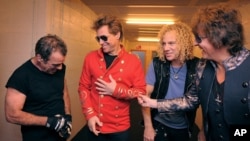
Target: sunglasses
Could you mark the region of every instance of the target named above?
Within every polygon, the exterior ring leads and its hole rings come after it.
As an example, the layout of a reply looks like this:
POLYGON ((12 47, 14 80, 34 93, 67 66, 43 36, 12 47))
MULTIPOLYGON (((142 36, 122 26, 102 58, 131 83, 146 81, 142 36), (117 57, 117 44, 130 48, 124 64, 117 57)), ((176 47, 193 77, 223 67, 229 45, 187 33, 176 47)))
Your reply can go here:
POLYGON ((100 41, 101 40, 105 42, 108 40, 108 37, 104 35, 100 36, 96 36, 96 39, 99 43, 100 41))
POLYGON ((203 39, 208 38, 205 36, 202 37, 196 34, 195 35, 195 39, 198 44, 202 42, 203 39))

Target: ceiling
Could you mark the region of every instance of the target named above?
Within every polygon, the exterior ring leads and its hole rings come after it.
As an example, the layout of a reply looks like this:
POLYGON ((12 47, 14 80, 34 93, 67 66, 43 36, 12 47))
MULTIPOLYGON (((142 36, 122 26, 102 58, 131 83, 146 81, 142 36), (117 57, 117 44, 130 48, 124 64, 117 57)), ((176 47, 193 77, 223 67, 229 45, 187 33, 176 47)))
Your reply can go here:
POLYGON ((109 14, 117 16, 121 20, 123 24, 124 34, 126 40, 131 41, 136 41, 138 37, 157 37, 159 31, 162 25, 157 25, 151 24, 147 25, 143 24, 127 24, 126 21, 128 18, 139 19, 163 19, 167 20, 171 19, 175 21, 181 21, 189 24, 191 18, 193 14, 199 7, 208 5, 209 4, 214 4, 220 2, 229 2, 235 4, 243 4, 249 1, 247 0, 80 0, 85 4, 97 14, 97 15, 102 14, 109 14))

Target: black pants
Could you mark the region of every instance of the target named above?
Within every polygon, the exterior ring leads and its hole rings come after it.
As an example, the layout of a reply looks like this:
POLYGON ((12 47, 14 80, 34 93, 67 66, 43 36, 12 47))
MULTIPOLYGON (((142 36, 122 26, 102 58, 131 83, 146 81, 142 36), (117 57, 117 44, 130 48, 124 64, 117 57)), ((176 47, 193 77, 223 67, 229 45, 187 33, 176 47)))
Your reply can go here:
POLYGON ((176 129, 168 127, 156 121, 155 122, 154 127, 156 131, 155 141, 188 141, 189 139, 189 133, 188 128, 182 129, 176 129))
POLYGON ((87 138, 88 136, 88 141, 129 141, 129 130, 128 130, 121 132, 111 133, 105 134, 101 134, 99 133, 97 137, 93 132, 91 132, 88 127, 87 136, 88 134, 87 138))

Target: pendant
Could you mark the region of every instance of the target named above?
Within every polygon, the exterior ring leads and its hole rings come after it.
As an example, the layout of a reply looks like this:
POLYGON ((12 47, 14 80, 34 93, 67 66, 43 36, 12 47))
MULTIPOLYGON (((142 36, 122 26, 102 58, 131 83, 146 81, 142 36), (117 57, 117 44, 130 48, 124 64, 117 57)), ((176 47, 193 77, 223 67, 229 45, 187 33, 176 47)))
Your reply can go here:
POLYGON ((176 79, 177 81, 178 77, 178 74, 174 73, 173 75, 175 80, 176 79))
POLYGON ((221 103, 222 102, 218 94, 215 100, 217 103, 221 103))

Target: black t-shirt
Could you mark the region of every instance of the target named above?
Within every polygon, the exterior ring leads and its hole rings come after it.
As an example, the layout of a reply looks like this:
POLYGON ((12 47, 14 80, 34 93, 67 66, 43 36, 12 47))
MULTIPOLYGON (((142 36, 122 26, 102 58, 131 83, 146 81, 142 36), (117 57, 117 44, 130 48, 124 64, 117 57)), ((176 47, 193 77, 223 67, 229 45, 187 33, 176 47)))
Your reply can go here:
MULTIPOLYGON (((11 87, 26 95, 26 100, 24 104, 23 111, 37 115, 49 116, 53 116, 57 114, 65 114, 64 107, 63 93, 64 87, 64 80, 66 67, 64 64, 62 70, 57 71, 55 74, 48 74, 41 71, 32 64, 31 60, 29 60, 15 70, 9 79, 6 85, 6 88, 11 87)), ((23 141, 45 141, 43 140, 50 141, 59 141, 62 139, 58 138, 58 133, 52 133, 55 132, 49 129, 44 126, 23 126, 21 127, 23 135, 23 141)))
POLYGON ((104 53, 104 57, 106 64, 106 68, 107 68, 111 65, 113 61, 117 56, 118 55, 112 56, 106 53, 104 53))

